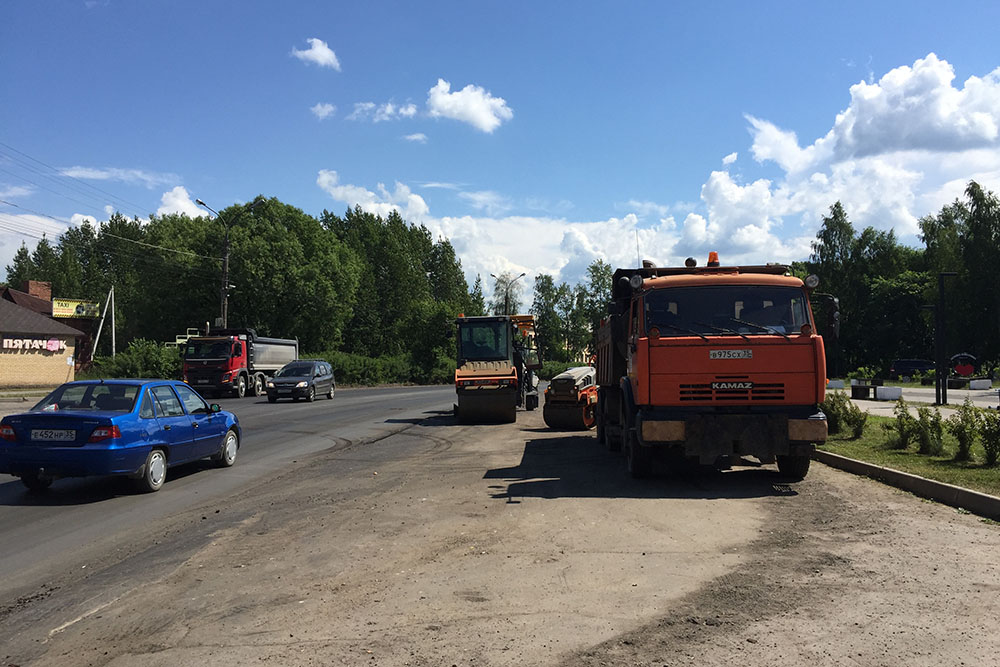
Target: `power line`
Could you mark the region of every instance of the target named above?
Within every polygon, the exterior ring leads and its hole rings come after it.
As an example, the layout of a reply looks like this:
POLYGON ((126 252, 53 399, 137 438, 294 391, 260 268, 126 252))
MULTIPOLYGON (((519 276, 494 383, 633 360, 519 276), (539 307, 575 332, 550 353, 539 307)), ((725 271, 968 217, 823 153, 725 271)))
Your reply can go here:
MULTIPOLYGON (((140 249, 129 246, 116 247, 100 246, 91 246, 84 240, 74 240, 64 236, 59 239, 59 245, 65 245, 82 250, 92 250, 106 262, 117 261, 128 264, 140 270, 157 271, 176 271, 183 274, 197 276, 213 282, 219 278, 217 273, 198 266, 180 265, 159 254, 146 252, 140 249)), ((16 226, 11 225, 2 219, 4 214, 0 214, 0 230, 18 230, 16 226)), ((40 241, 42 236, 21 232, 40 241)), ((88 263, 86 257, 77 257, 84 265, 88 263)))
MULTIPOLYGON (((69 175, 60 170, 1 141, 0 146, 46 168, 56 175, 46 174, 40 171, 32 165, 11 155, 5 155, 11 160, 39 175, 47 178, 73 190, 79 194, 90 197, 94 197, 90 190, 97 192, 121 204, 125 204, 132 209, 132 213, 140 217, 147 215, 144 207, 100 188, 78 178, 69 175), (83 187, 69 187, 73 184, 59 181, 56 177, 65 181, 70 181, 83 187)), ((62 193, 53 192, 59 196, 75 201, 62 193)), ((104 202, 98 205, 103 210, 104 202)), ((23 179, 30 183, 29 179, 23 179)))
MULTIPOLYGON (((152 248, 208 260, 217 261, 221 260, 216 257, 206 256, 188 251, 179 250, 135 240, 113 234, 102 229, 102 234, 117 239, 145 247, 152 248)), ((2 199, 0 199, 0 204, 5 204, 25 211, 35 215, 51 219, 64 225, 65 222, 51 215, 39 212, 2 199)))

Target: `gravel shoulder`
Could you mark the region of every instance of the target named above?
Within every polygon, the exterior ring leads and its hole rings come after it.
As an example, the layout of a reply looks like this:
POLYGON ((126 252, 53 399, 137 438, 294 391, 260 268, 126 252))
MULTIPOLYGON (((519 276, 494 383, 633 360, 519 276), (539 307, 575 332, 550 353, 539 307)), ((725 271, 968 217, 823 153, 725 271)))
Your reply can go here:
POLYGON ((816 463, 805 482, 786 485, 771 467, 665 474, 651 480, 629 480, 619 456, 598 449, 592 436, 549 432, 536 412, 519 414, 516 426, 458 426, 445 414, 384 439, 322 454, 219 506, 188 512, 108 542, 106 553, 11 600, 0 601, 7 639, 0 639, 0 663, 25 665, 229 665, 263 661, 279 665, 804 665, 993 665, 1000 654, 998 612, 1000 527, 816 463))

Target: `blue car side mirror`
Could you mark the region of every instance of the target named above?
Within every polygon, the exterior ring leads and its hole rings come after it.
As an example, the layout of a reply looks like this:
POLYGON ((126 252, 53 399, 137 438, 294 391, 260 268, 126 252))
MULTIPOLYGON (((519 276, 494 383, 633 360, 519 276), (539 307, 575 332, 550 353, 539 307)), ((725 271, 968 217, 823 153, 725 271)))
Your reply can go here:
POLYGON ((215 403, 214 403, 209 406, 211 407, 210 408, 212 413, 217 413, 221 411, 221 408, 219 404, 215 403))

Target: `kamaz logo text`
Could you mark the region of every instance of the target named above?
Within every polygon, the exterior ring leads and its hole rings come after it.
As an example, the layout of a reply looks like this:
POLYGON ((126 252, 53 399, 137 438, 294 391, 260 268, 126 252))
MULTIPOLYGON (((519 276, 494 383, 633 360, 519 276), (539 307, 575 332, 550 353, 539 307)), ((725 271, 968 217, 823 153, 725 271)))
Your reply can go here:
POLYGON ((713 390, 748 390, 752 389, 753 383, 751 382, 713 382, 711 386, 713 390))

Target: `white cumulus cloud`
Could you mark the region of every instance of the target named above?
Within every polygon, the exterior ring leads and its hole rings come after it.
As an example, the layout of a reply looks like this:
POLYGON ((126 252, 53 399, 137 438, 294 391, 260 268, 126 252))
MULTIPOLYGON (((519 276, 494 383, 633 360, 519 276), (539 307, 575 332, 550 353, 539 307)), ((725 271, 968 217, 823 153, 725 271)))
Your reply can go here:
POLYGON ((336 55, 326 42, 316 38, 309 38, 310 49, 300 50, 293 47, 292 52, 293 56, 305 62, 315 64, 319 66, 333 69, 337 71, 341 71, 341 67, 336 55))
POLYGON ((318 103, 309 109, 318 119, 323 120, 332 116, 336 111, 336 106, 329 103, 318 103))
POLYGON ((471 283, 479 273, 489 289, 489 273, 527 272, 525 296, 530 295, 530 278, 542 272, 573 284, 584 279, 586 266, 598 258, 616 267, 635 266, 640 257, 662 265, 680 265, 690 255, 703 264, 710 250, 719 251, 723 263, 791 262, 808 258, 822 218, 834 202, 841 200, 856 228, 893 229, 902 241, 917 244, 918 219, 961 196, 969 180, 975 180, 988 189, 1000 191, 1000 140, 993 128, 1000 125, 1000 69, 957 85, 951 65, 932 54, 914 63, 852 86, 846 110, 828 109, 830 130, 803 143, 794 128, 783 128, 766 119, 746 116, 751 136, 750 154, 756 161, 779 167, 764 179, 729 171, 739 157, 735 151, 723 158, 722 168, 706 174, 698 203, 660 204, 652 196, 614 204, 625 216, 608 218, 517 215, 517 208, 532 209, 530 205, 517 206, 494 190, 465 191, 463 184, 431 181, 419 184, 429 192, 452 189, 477 214, 455 217, 436 217, 422 198, 414 205, 408 185, 397 183, 391 192, 381 185, 374 192, 362 187, 338 183, 335 172, 321 172, 318 183, 337 200, 383 215, 397 209, 407 221, 423 223, 434 235, 451 239, 471 283))
POLYGON ((337 172, 332 170, 320 170, 317 179, 317 185, 335 200, 346 204, 350 207, 359 206, 365 211, 385 217, 394 210, 409 222, 419 223, 426 218, 429 210, 423 198, 412 192, 408 186, 397 182, 393 191, 389 191, 381 182, 377 186, 378 192, 372 192, 361 186, 341 184, 337 172))
POLYGON ((407 141, 415 143, 427 143, 428 139, 427 135, 423 133, 412 133, 414 134, 405 135, 403 138, 407 141))
POLYGON ((750 152, 758 162, 772 162, 783 170, 783 176, 772 183, 739 184, 716 172, 703 190, 703 200, 718 213, 710 217, 721 225, 722 236, 742 243, 752 230, 774 230, 786 219, 811 237, 831 204, 841 200, 855 225, 894 230, 903 241, 916 242, 919 217, 932 214, 961 195, 969 180, 975 180, 991 190, 1000 187, 1000 67, 981 77, 971 76, 958 88, 952 65, 932 53, 908 66, 895 67, 878 80, 861 81, 850 87, 850 104, 834 116, 830 131, 803 147, 796 133, 759 118, 747 116, 753 141, 750 152), (752 212, 759 221, 751 223, 746 213, 735 215, 735 208, 752 212), (749 231, 737 234, 744 226, 749 231))
POLYGON ((427 107, 431 117, 443 117, 467 123, 486 133, 491 133, 504 122, 513 118, 513 113, 503 98, 493 96, 482 87, 469 84, 459 91, 451 92, 451 83, 439 78, 437 84, 428 91, 427 107))
POLYGON ((172 189, 164 193, 161 198, 161 206, 157 209, 156 214, 161 216, 174 213, 181 214, 185 214, 189 217, 194 218, 199 216, 206 215, 206 212, 197 205, 191 198, 186 189, 182 186, 177 186, 172 189))

